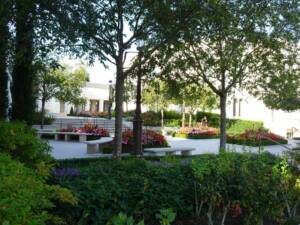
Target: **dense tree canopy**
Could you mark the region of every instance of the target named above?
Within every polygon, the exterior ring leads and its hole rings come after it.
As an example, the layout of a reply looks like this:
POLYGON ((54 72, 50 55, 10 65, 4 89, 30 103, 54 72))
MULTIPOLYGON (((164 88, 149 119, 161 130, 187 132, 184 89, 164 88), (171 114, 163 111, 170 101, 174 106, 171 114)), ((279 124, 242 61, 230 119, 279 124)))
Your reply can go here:
POLYGON ((270 70, 282 74, 282 70, 277 69, 279 63, 278 59, 289 61, 293 60, 295 55, 287 48, 289 41, 292 41, 295 36, 285 29, 293 29, 300 19, 296 17, 298 12, 292 2, 285 3, 274 1, 261 1, 257 2, 247 1, 212 1, 206 4, 198 2, 194 4, 199 15, 193 18, 193 23, 190 30, 184 38, 175 45, 169 46, 158 53, 158 62, 162 70, 161 74, 172 79, 177 79, 187 82, 198 84, 205 82, 220 99, 221 121, 221 128, 220 149, 225 149, 226 139, 226 107, 227 97, 234 88, 240 88, 249 82, 255 81, 264 74, 270 74, 270 70), (265 66, 273 64, 273 67, 265 66))

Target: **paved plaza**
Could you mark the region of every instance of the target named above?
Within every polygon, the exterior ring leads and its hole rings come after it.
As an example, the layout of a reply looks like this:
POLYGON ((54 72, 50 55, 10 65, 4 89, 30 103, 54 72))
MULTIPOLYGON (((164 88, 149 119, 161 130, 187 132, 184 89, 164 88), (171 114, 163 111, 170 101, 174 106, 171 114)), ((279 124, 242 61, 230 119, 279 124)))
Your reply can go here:
MULTIPOLYGON (((76 142, 54 141, 50 140, 49 143, 52 147, 52 156, 57 159, 85 158, 90 157, 108 157, 112 156, 108 154, 102 155, 104 154, 86 154, 86 145, 82 143, 76 142)), ((218 153, 219 139, 197 139, 199 140, 191 139, 175 138, 171 137, 167 137, 168 142, 171 147, 189 147, 197 149, 193 153, 194 155, 208 153, 218 153)), ((273 146, 266 146, 263 150, 269 152, 273 154, 278 155, 282 154, 286 150, 283 146, 275 145, 273 146)), ((234 145, 227 145, 227 149, 233 151, 239 151, 237 152, 246 151, 257 152, 258 148, 249 147, 234 145)), ((291 147, 291 145, 286 145, 287 147, 291 147)))

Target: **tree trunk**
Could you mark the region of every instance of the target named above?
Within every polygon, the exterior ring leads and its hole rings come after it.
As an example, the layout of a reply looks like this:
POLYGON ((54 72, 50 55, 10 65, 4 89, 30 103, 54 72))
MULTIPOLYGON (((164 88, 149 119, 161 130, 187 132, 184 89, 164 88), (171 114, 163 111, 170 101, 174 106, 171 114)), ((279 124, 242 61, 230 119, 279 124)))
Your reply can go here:
POLYGON ((46 101, 44 97, 42 98, 41 113, 41 123, 40 128, 43 129, 44 128, 45 114, 45 103, 46 101))
POLYGON ((192 126, 192 113, 189 113, 189 128, 193 127, 192 126))
POLYGON ((221 116, 220 131, 220 146, 219 151, 225 151, 226 149, 226 117, 226 109, 227 93, 222 93, 222 95, 220 95, 220 112, 221 116))
POLYGON ((183 101, 182 106, 182 128, 186 127, 185 126, 185 101, 183 101))
POLYGON ((123 105, 123 101, 124 85, 124 81, 123 70, 122 66, 117 66, 117 76, 116 80, 115 99, 115 143, 114 154, 114 158, 121 158, 122 148, 122 131, 123 105))
POLYGON ((7 22, 5 18, 1 18, 0 23, 0 120, 2 120, 6 119, 7 115, 8 101, 7 90, 8 92, 8 80, 7 67, 8 49, 8 45, 9 35, 8 26, 7 22))
POLYGON ((13 99, 12 106, 12 120, 18 120, 27 122, 28 124, 32 124, 35 107, 35 103, 36 97, 34 91, 34 74, 33 65, 32 65, 34 56, 33 43, 33 23, 35 12, 35 3, 30 0, 17 0, 16 3, 16 34, 15 57, 15 61, 13 71, 12 98, 13 99))
POLYGON ((161 109, 161 128, 164 129, 164 111, 165 110, 161 109))

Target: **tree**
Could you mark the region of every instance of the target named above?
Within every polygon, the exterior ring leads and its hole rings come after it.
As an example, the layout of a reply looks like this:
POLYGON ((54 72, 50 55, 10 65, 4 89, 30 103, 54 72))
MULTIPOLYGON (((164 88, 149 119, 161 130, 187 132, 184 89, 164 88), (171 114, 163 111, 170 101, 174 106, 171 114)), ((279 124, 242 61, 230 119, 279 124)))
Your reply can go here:
POLYGON ((98 57, 105 65, 109 62, 115 66, 116 72, 115 110, 116 114, 115 125, 115 147, 114 156, 119 159, 122 149, 122 120, 123 112, 124 90, 124 85, 125 79, 133 68, 125 68, 124 64, 126 59, 125 56, 125 51, 131 48, 138 39, 142 39, 151 34, 151 27, 147 20, 144 1, 132 0, 128 1, 120 0, 105 0, 101 1, 95 0, 86 0, 83 5, 81 1, 72 1, 66 0, 62 3, 61 1, 55 8, 60 9, 55 12, 62 24, 68 27, 78 35, 79 44, 91 58, 98 57))
MULTIPOLYGON (((297 57, 293 58, 296 61, 286 60, 280 57, 276 63, 278 65, 274 65, 274 62, 270 61, 264 65, 272 68, 266 73, 262 74, 262 76, 254 82, 250 83, 248 88, 249 92, 260 99, 265 103, 267 107, 278 110, 293 111, 300 109, 300 70, 299 63, 297 57), (256 88, 252 87, 255 86, 256 88)), ((289 49, 294 49, 295 53, 299 56, 299 48, 295 45, 291 45, 289 49)))
POLYGON ((2 119, 6 119, 7 117, 8 99, 8 73, 8 62, 9 52, 10 38, 11 40, 9 29, 9 23, 11 20, 11 3, 9 0, 5 0, 0 2, 0 16, 1 14, 0 23, 0 120, 2 119))
POLYGON ((168 94, 167 84, 160 80, 154 79, 156 80, 148 81, 143 90, 142 99, 143 104, 144 104, 149 107, 148 108, 152 110, 153 109, 156 111, 161 113, 161 127, 164 128, 164 112, 169 106, 171 102, 171 99, 169 93, 168 94))
POLYGON ((76 106, 83 103, 84 99, 80 97, 82 88, 87 80, 88 76, 86 72, 82 66, 73 71, 69 68, 65 66, 61 66, 55 62, 45 64, 41 62, 37 65, 38 67, 38 89, 39 95, 41 102, 41 128, 43 129, 44 124, 45 110, 45 103, 52 98, 56 98, 61 101, 70 103, 76 106))
MULTIPOLYGON (((199 16, 194 18, 194 26, 191 26, 187 36, 177 47, 171 46, 176 51, 170 59, 169 55, 165 56, 164 60, 160 60, 160 65, 163 69, 164 73, 176 79, 180 79, 191 83, 200 84, 204 81, 219 98, 220 102, 221 123, 220 128, 220 150, 226 149, 226 109, 227 97, 234 88, 240 88, 253 78, 270 69, 264 66, 265 61, 275 59, 279 54, 287 60, 291 55, 288 50, 285 55, 281 54, 281 50, 286 46, 286 42, 289 38, 285 30, 284 24, 288 24, 291 13, 286 10, 281 12, 283 5, 274 1, 261 1, 259 7, 256 3, 249 1, 220 1, 216 2, 211 2, 205 5, 196 3, 195 7, 197 7, 200 14, 205 16, 199 16), (183 72, 188 71, 180 76, 180 73, 174 72, 174 67, 183 72)), ((290 11, 295 11, 295 8, 291 8, 290 11)))
POLYGON ((217 97, 210 89, 205 83, 199 84, 189 83, 185 83, 180 80, 172 79, 174 80, 169 80, 165 81, 168 93, 172 100, 171 101, 175 104, 182 105, 182 127, 186 126, 185 125, 186 111, 188 112, 189 116, 189 127, 193 126, 192 125, 192 116, 197 109, 201 109, 203 111, 210 110, 218 108, 217 97))

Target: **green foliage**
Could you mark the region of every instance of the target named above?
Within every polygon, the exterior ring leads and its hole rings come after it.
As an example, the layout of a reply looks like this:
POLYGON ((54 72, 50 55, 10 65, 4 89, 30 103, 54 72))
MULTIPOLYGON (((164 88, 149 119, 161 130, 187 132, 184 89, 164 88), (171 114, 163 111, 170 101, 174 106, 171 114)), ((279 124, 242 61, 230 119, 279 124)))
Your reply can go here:
MULTIPOLYGON (((252 129, 256 130, 262 128, 263 128, 263 122, 259 121, 244 120, 238 119, 227 119, 226 126, 227 124, 227 133, 230 134, 239 134, 244 132, 249 129, 254 130, 252 129)), ((203 112, 199 111, 196 115, 196 121, 199 122, 205 117, 207 118, 208 124, 209 126, 218 128, 219 126, 220 128, 220 114, 207 112, 203 112)))
POLYGON ((196 120, 197 122, 201 122, 204 117, 206 117, 208 122, 208 126, 213 127, 220 127, 220 114, 207 112, 198 111, 196 114, 196 120))
POLYGON ((239 134, 244 132, 248 130, 258 130, 263 128, 263 122, 258 121, 254 121, 237 119, 228 119, 227 126, 228 124, 228 128, 227 133, 230 134, 239 134))
MULTIPOLYGON (((42 113, 40 112, 35 112, 33 120, 33 124, 40 124, 42 117, 42 113)), ((47 125, 51 125, 54 121, 55 120, 54 117, 50 116, 47 116, 47 114, 44 118, 44 124, 47 125)))
MULTIPOLYGON (((118 215, 113 217, 111 221, 112 222, 107 223, 107 225, 135 225, 133 217, 129 217, 125 214, 123 213, 119 213, 118 215)), ((142 221, 137 224, 138 225, 144 225, 144 222, 142 221)))
POLYGON ((13 160, 7 155, 0 153, 0 224, 17 225, 21 224, 24 225, 44 225, 48 220, 62 221, 58 218, 54 217, 48 213, 48 210, 54 207, 53 200, 63 201, 69 204, 75 204, 76 201, 69 191, 59 187, 46 184, 46 177, 37 172, 32 169, 26 167, 21 163, 13 160))
POLYGON ((180 218, 190 218, 196 215, 203 221, 210 221, 220 225, 224 217, 225 223, 236 222, 234 218, 242 218, 241 223, 254 225, 259 224, 264 219, 270 219, 283 222, 290 218, 297 218, 297 204, 299 200, 299 173, 284 160, 269 154, 231 153, 226 153, 218 155, 208 154, 192 158, 192 164, 190 159, 174 157, 142 161, 134 159, 125 159, 121 161, 112 161, 108 159, 88 159, 66 160, 61 162, 61 167, 75 167, 80 169, 82 176, 74 177, 55 178, 55 182, 72 190, 80 202, 77 207, 69 207, 59 204, 55 210, 62 213, 62 217, 69 218, 69 224, 105 224, 120 212, 133 217, 121 216, 132 221, 139 221, 143 218, 146 224, 152 224, 155 218, 168 224, 176 215, 170 211, 161 209, 172 208, 180 218), (296 209, 292 212, 294 216, 289 216, 289 209, 296 209))
MULTIPOLYGON (((198 188, 197 193, 198 205, 201 205, 202 209, 207 216, 212 225, 216 221, 220 220, 226 216, 232 206, 240 209, 238 215, 243 214, 244 224, 261 224, 264 218, 279 220, 283 218, 282 216, 286 209, 284 204, 282 204, 284 191, 280 183, 284 180, 282 175, 277 172, 281 162, 280 159, 274 157, 267 154, 256 155, 246 153, 244 154, 226 153, 219 156, 209 156, 194 159, 192 165, 198 188)), ((293 187, 288 190, 293 191, 293 187)))
POLYGON ((5 153, 9 155, 14 159, 18 160, 23 163, 28 167, 32 167, 36 166, 39 162, 50 162, 52 158, 49 156, 50 150, 50 146, 45 142, 41 140, 37 137, 36 133, 33 129, 22 123, 14 123, 0 122, 0 153, 5 153))
POLYGON ((172 209, 161 209, 159 213, 157 215, 156 213, 156 218, 160 221, 160 225, 169 225, 174 221, 176 217, 176 213, 174 213, 172 209))
POLYGON ((76 178, 61 179, 57 178, 56 181, 61 185, 72 190, 79 201, 77 208, 69 208, 62 205, 57 205, 56 211, 63 213, 65 217, 74 219, 71 224, 104 224, 111 219, 113 215, 117 215, 120 211, 128 215, 133 215, 134 218, 143 218, 147 221, 153 219, 160 209, 171 208, 181 215, 190 215, 192 211, 193 194, 190 190, 193 188, 190 168, 184 165, 176 164, 171 164, 167 162, 155 163, 138 160, 129 159, 120 161, 103 160, 92 163, 85 163, 86 160, 80 161, 76 160, 76 165, 69 161, 61 164, 64 166, 81 165, 80 169, 83 176, 76 178))

